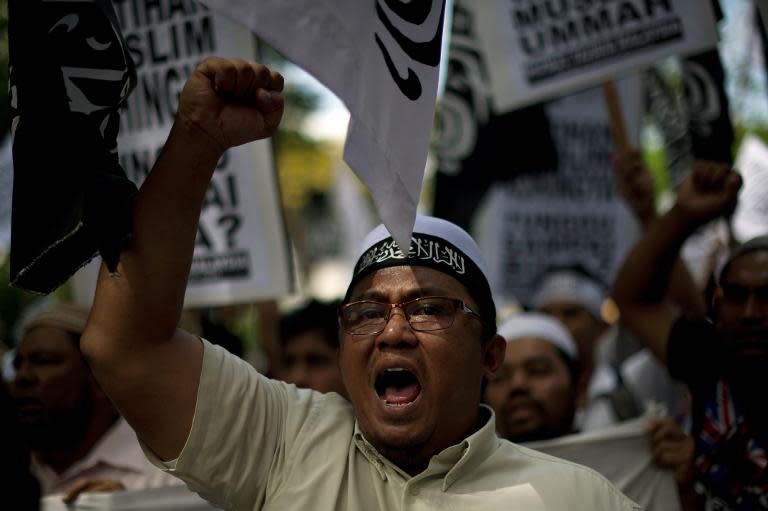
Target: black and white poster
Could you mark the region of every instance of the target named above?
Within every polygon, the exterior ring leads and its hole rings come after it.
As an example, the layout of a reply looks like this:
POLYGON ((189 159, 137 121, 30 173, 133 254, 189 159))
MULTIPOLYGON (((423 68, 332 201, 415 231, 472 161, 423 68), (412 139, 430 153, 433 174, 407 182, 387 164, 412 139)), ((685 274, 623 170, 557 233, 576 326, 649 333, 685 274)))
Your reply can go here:
MULTIPOLYGON (((495 185, 489 192, 474 223, 472 231, 486 256, 494 294, 500 304, 528 304, 535 279, 549 267, 579 265, 606 282, 610 282, 637 232, 635 221, 615 189, 611 159, 613 144, 608 116, 600 88, 594 88, 547 103, 546 109, 558 156, 557 171, 520 176, 508 183, 495 185)), ((641 98, 640 79, 628 78, 617 83, 631 142, 636 143, 639 135, 641 98)))
POLYGON ((710 2, 683 0, 619 0, 608 2, 596 2, 577 0, 489 0, 475 3, 483 27, 481 39, 490 59, 498 64, 490 68, 495 110, 504 111, 586 87, 668 56, 696 53, 715 46, 717 42, 716 28, 710 2))
MULTIPOLYGON (((185 306, 213 306, 282 296, 290 292, 291 258, 280 208, 270 140, 259 140, 227 151, 220 161, 208 188, 201 213, 185 302, 185 306)), ((252 34, 193 0, 174 1, 113 0, 129 53, 137 67, 137 85, 122 113, 118 141, 120 162, 128 177, 137 184, 143 182, 162 148, 175 116, 180 92, 186 79, 200 61, 210 55, 256 59, 256 47, 252 34)), ((87 289, 77 294, 89 296, 87 289)))
POLYGON ((488 86, 488 67, 492 64, 481 50, 478 37, 479 27, 471 0, 454 0, 445 89, 440 101, 434 148, 437 162, 432 213, 468 229, 481 201, 492 184, 509 180, 528 172, 544 172, 557 167, 557 156, 544 107, 541 103, 499 115, 492 111, 491 92, 488 86))

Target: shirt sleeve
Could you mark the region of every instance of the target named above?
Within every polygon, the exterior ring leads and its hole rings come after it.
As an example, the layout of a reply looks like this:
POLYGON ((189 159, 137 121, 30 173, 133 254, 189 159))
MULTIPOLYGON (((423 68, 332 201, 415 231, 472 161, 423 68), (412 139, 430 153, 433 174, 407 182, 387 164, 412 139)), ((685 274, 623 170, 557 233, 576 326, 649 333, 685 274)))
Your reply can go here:
POLYGON ((226 509, 257 509, 262 506, 270 489, 278 486, 291 454, 291 448, 305 423, 312 417, 325 395, 266 378, 246 362, 218 347, 204 341, 203 363, 192 427, 182 451, 176 460, 163 462, 145 448, 146 455, 154 464, 181 479, 194 491, 213 504, 226 509))
POLYGON ((668 343, 668 366, 671 376, 690 385, 702 383, 717 377, 720 372, 719 367, 722 361, 722 352, 716 330, 712 322, 706 319, 695 319, 682 315, 674 324, 670 331, 668 343))

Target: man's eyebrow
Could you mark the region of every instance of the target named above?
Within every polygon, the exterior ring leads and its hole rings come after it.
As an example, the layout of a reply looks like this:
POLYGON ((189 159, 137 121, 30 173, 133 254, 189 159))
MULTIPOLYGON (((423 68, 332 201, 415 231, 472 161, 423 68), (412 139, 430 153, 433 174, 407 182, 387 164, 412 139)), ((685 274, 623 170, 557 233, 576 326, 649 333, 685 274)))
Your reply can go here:
MULTIPOLYGON (((404 294, 398 301, 399 302, 407 301, 422 297, 431 296, 453 296, 456 294, 436 286, 428 286, 413 289, 404 294)), ((386 303, 390 303, 387 295, 379 291, 372 290, 363 293, 357 296, 353 296, 349 301, 352 302, 356 301, 369 300, 386 303)))

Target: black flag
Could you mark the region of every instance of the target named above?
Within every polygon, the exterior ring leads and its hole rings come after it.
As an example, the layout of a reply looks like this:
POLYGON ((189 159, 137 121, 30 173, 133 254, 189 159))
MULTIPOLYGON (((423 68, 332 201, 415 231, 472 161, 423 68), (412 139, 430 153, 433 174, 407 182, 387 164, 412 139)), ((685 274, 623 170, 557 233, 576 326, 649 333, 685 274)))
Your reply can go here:
MULTIPOLYGON (((733 152, 734 134, 729 111, 729 104, 724 84, 725 76, 718 49, 714 49, 683 59, 682 64, 685 98, 693 154, 696 159, 706 159, 733 163, 733 152)), ((712 1, 716 18, 719 22, 723 16, 717 1, 712 1)))
POLYGON ((118 162, 116 137, 119 125, 118 109, 135 83, 135 70, 122 38, 111 2, 107 0, 9 0, 10 93, 14 172, 10 261, 12 285, 39 293, 47 293, 55 289, 99 252, 112 272, 116 270, 122 243, 130 231, 131 201, 137 189, 126 177, 118 162))
POLYGON ((492 183, 505 180, 524 173, 543 170, 554 170, 557 166, 557 155, 543 106, 537 105, 501 114, 492 113, 488 80, 487 63, 477 41, 473 16, 473 9, 484 8, 480 2, 469 8, 457 0, 454 4, 454 8, 446 87, 440 107, 436 152, 438 160, 438 170, 435 180, 434 215, 451 221, 468 229, 475 211, 492 183))

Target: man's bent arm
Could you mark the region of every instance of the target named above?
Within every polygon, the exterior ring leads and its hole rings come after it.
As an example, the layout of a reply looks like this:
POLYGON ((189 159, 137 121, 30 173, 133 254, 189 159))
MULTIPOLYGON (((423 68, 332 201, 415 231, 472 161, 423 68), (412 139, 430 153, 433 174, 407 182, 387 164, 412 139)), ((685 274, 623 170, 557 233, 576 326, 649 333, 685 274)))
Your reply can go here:
POLYGON ((641 238, 630 252, 620 269, 614 285, 613 294, 621 312, 622 320, 635 334, 662 362, 667 363, 667 346, 670 329, 680 312, 664 300, 673 269, 681 247, 686 238, 699 226, 733 209, 741 182, 740 177, 727 166, 699 160, 680 186, 676 204, 664 215, 649 225, 641 238))
POLYGON ((177 117, 162 153, 136 197, 133 214, 133 235, 130 245, 122 252, 117 276, 109 276, 103 267, 99 277, 93 309, 80 344, 99 382, 145 444, 163 459, 174 459, 181 451, 192 423, 202 361, 202 344, 193 336, 176 328, 181 313, 201 208, 208 184, 219 159, 227 148, 272 135, 282 114, 282 77, 262 66, 237 60, 209 59, 199 65, 187 82, 181 96, 177 117))

